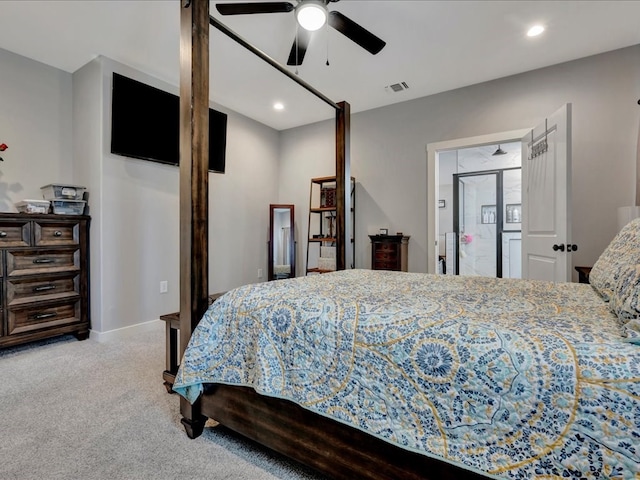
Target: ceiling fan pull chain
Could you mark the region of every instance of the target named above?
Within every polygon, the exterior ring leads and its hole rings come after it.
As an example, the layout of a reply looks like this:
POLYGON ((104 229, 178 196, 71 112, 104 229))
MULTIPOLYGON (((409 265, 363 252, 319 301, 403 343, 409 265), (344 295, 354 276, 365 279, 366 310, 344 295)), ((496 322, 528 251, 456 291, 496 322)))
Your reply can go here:
POLYGON ((296 67, 295 74, 298 75, 298 66, 299 64, 298 60, 298 56, 299 44, 298 46, 299 28, 298 23, 296 20, 295 25, 295 50, 296 62, 295 60, 296 67))
POLYGON ((326 66, 330 66, 329 57, 329 31, 328 26, 329 28, 329 22, 326 22, 325 25, 326 46, 326 66))

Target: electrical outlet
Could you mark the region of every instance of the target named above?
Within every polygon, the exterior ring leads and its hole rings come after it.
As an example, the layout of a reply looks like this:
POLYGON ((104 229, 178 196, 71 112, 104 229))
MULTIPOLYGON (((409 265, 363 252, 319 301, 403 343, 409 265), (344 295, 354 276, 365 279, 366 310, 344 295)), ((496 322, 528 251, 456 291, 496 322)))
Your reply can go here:
POLYGON ((168 291, 168 281, 165 280, 160 282, 160 293, 167 293, 168 291))
POLYGON ((258 277, 259 279, 263 278, 263 270, 264 269, 260 268, 258 270, 258 277))

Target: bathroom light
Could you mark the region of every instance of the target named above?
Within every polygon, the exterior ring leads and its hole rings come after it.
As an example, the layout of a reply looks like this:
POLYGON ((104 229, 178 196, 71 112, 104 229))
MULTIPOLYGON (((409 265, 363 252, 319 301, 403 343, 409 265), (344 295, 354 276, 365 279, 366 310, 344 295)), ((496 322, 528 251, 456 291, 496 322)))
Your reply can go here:
POLYGON ((309 31, 315 31, 321 28, 326 23, 328 14, 325 2, 321 0, 305 0, 296 6, 296 17, 298 22, 301 27, 309 31))
POLYGON ((276 102, 275 104, 274 102, 273 108, 276 110, 282 110, 284 109, 284 105, 280 102, 276 102))
POLYGON ((532 37, 540 35, 545 30, 544 26, 540 25, 535 25, 528 30, 527 35, 527 36, 532 37))
POLYGON ((500 145, 499 145, 497 150, 492 154, 492 156, 503 155, 507 153, 507 152, 501 149, 500 145))

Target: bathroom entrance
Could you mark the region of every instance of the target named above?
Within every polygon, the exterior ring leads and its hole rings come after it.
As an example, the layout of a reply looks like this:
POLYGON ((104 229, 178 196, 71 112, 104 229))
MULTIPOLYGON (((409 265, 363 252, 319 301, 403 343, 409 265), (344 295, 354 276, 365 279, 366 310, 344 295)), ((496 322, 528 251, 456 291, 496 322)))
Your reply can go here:
POLYGON ((456 260, 449 265, 452 274, 512 278, 521 278, 521 226, 522 216, 521 193, 521 167, 453 174, 453 231, 446 240, 451 244, 448 249, 456 260))
MULTIPOLYGON (((427 272, 432 273, 452 273, 456 271, 448 264, 457 262, 456 243, 445 241, 455 234, 452 223, 453 193, 452 174, 487 171, 518 166, 522 168, 521 201, 512 203, 521 203, 521 278, 565 282, 572 279, 571 257, 563 246, 572 244, 570 215, 571 157, 571 104, 565 104, 555 112, 542 120, 532 128, 431 143, 427 145, 427 272), (510 143, 518 143, 517 164, 499 165, 488 159, 506 159, 512 148, 505 148, 510 143), (494 148, 493 153, 486 152, 477 159, 476 150, 489 147, 494 148), (468 163, 465 152, 474 152, 474 164, 468 163)), ((506 219, 506 201, 503 213, 506 219)))
POLYGON ((522 278, 522 220, 523 216, 521 142, 508 141, 503 143, 472 146, 438 152, 438 186, 440 202, 437 212, 439 235, 438 243, 440 260, 439 272, 451 275, 465 275, 510 278, 522 278))

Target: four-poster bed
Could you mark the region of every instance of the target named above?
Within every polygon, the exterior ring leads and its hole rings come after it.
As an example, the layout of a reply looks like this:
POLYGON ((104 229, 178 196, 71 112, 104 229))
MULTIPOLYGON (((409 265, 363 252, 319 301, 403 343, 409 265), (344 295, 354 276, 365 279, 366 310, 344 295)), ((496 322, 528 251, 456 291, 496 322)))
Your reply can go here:
MULTIPOLYGON (((568 381, 580 368, 577 350, 588 346, 564 345, 564 336, 574 336, 586 344, 603 334, 593 325, 606 324, 605 334, 616 334, 617 318, 589 285, 568 284, 557 288, 538 282, 504 284, 493 280, 477 283, 464 279, 454 280, 395 272, 344 272, 347 253, 349 196, 344 184, 349 175, 349 104, 336 103, 337 273, 240 287, 219 298, 208 310, 207 114, 209 89, 208 23, 228 34, 209 14, 208 0, 184 0, 181 6, 181 235, 181 301, 180 306, 181 354, 186 351, 176 382, 184 425, 190 438, 200 435, 207 417, 334 478, 408 479, 497 478, 508 469, 499 463, 515 462, 513 477, 523 474, 516 460, 504 458, 504 450, 523 441, 520 430, 509 434, 503 445, 465 444, 466 438, 484 439, 492 423, 508 424, 508 413, 517 411, 529 428, 525 443, 535 452, 520 462, 525 466, 533 464, 541 476, 555 470, 545 464, 548 451, 582 442, 568 454, 566 471, 573 472, 574 457, 599 444, 588 440, 589 425, 578 425, 575 415, 561 410, 583 389, 607 388, 609 382, 616 383, 610 395, 623 396, 628 403, 612 404, 608 415, 617 415, 619 446, 607 445, 626 478, 640 470, 637 453, 627 439, 640 437, 640 422, 623 408, 640 404, 640 370, 640 355, 630 343, 615 342, 620 378, 588 381, 600 373, 597 366, 571 388, 568 381), (333 403, 332 397, 319 394, 313 408, 303 407, 277 393, 287 380, 262 378, 264 371, 275 370, 307 380, 307 372, 293 374, 285 368, 287 355, 314 365, 319 352, 335 364, 348 360, 355 349, 370 352, 370 363, 340 369, 344 384, 326 372, 327 382, 342 387, 351 385, 358 401, 344 405, 333 403), (415 322, 421 335, 431 329, 441 329, 407 349, 393 350, 407 361, 403 369, 429 369, 428 381, 417 381, 420 372, 403 375, 407 388, 416 390, 411 402, 396 408, 394 417, 379 419, 380 401, 390 392, 402 398, 393 382, 381 387, 370 377, 354 377, 355 370, 374 368, 378 361, 396 354, 375 352, 380 346, 413 340, 414 332, 404 330, 415 322), (406 430, 406 436, 383 427, 371 433, 371 424, 403 423, 420 405, 440 422, 441 411, 462 409, 436 430, 456 429, 469 412, 481 409, 487 421, 476 425, 463 424, 445 443, 459 435, 463 440, 455 452, 423 429, 425 439, 406 430), (480 379, 495 391, 468 392, 460 405, 427 395, 421 390, 427 383, 446 393, 443 377, 449 380, 451 360, 465 357, 475 365, 462 379, 480 379), (222 357, 212 357, 223 370, 219 381, 208 382, 194 366, 210 355, 204 339, 223 339, 222 357), (309 332, 320 333, 312 347, 278 353, 276 338, 289 340, 294 331, 301 339, 309 332), (543 412, 552 406, 568 426, 552 439, 535 423, 546 417, 555 426, 556 418, 543 412), (498 409, 495 398, 514 395, 515 410, 498 409), (486 458, 495 468, 484 470, 464 461, 465 451, 470 459, 486 458), (276 356, 262 369, 252 347, 276 356), (556 371, 554 381, 538 380, 528 371, 556 371), (528 387, 541 391, 536 405, 526 406, 528 387), (534 362, 523 354, 533 343, 542 347, 534 362), (318 407, 327 402, 329 410, 349 410, 350 415, 332 415, 318 407), (547 336, 539 328, 552 318, 554 331, 547 336), (256 332, 267 336, 266 347, 250 337, 256 332), (358 402, 369 407, 367 418, 359 418, 358 402), (251 366, 224 362, 248 356, 251 366), (491 358, 478 352, 495 342, 491 358), (223 337, 221 333, 235 329, 248 334, 223 337), (443 296, 434 300, 426 292, 440 289, 443 296), (432 444, 435 455, 422 448, 419 443, 432 444), (469 343, 453 344, 458 337, 470 337, 469 343), (268 325, 256 327, 257 317, 264 318, 268 325), (509 315, 514 315, 518 327, 512 330, 509 315), (499 321, 493 330, 487 326, 495 316, 499 321), (248 378, 253 376, 259 387, 251 388, 248 378), (438 322, 422 314, 438 315, 438 322), (553 356, 553 366, 542 361, 553 356), (401 298, 399 305, 387 299, 401 298), (305 328, 315 322, 319 329, 305 328), (268 311, 279 306, 280 314, 268 311), (243 312, 236 320, 233 311, 243 312), (456 334, 441 330, 455 328, 456 334), (376 320, 370 326, 364 318, 376 320), (245 335, 250 346, 241 343, 245 335), (352 427, 346 417, 357 423, 352 427)), ((380 364, 378 374, 395 370, 391 364, 380 364)), ((311 382, 320 392, 329 385, 311 382)), ((603 474, 620 473, 617 465, 603 474)), ((600 459, 600 450, 587 452, 600 459)), ((636 238, 631 242, 638 251, 636 238)))

